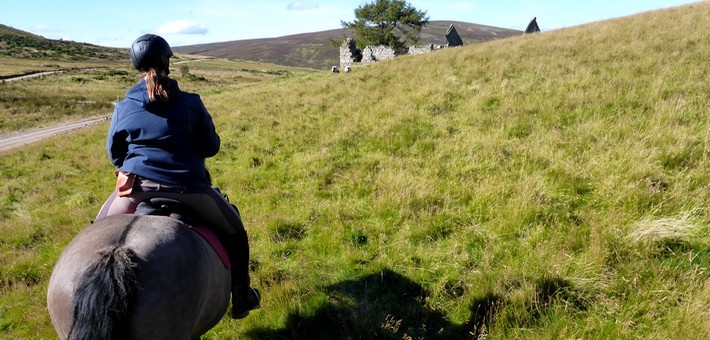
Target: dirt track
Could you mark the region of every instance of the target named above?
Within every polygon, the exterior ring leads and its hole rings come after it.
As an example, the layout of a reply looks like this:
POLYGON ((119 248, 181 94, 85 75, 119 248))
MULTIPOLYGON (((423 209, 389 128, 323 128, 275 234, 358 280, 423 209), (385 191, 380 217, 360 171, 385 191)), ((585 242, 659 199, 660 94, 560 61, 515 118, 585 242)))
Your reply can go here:
POLYGON ((65 123, 50 127, 15 134, 7 136, 0 136, 0 152, 5 151, 44 139, 50 137, 89 127, 109 120, 109 116, 103 116, 101 117, 89 118, 73 122, 65 123))
POLYGON ((9 82, 21 80, 31 78, 39 77, 64 72, 63 70, 58 70, 56 71, 49 71, 33 73, 2 79, 3 82, 9 82))
MULTIPOLYGON (((73 122, 65 123, 50 127, 8 135, 0 135, 0 152, 6 151, 18 147, 41 140, 45 138, 67 133, 75 130, 89 127, 110 119, 110 116, 103 116, 101 117, 89 118, 73 122)), ((8 82, 54 74, 64 72, 64 70, 51 71, 34 73, 3 79, 2 81, 8 82)), ((179 62, 174 64, 205 61, 210 59, 198 59, 179 62)), ((91 70, 97 68, 88 68, 84 70, 91 70)))

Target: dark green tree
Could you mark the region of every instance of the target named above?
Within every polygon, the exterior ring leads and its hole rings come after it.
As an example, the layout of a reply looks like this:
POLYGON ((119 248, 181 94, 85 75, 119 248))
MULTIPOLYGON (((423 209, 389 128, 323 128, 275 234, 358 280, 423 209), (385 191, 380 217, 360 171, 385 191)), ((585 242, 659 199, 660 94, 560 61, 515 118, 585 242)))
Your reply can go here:
POLYGON ((355 20, 351 22, 341 21, 342 26, 353 30, 356 43, 359 49, 369 45, 385 45, 394 48, 397 53, 404 53, 407 49, 407 43, 416 44, 422 29, 428 23, 429 19, 426 15, 426 11, 419 11, 410 4, 402 0, 375 0, 374 2, 363 5, 355 9, 355 20))

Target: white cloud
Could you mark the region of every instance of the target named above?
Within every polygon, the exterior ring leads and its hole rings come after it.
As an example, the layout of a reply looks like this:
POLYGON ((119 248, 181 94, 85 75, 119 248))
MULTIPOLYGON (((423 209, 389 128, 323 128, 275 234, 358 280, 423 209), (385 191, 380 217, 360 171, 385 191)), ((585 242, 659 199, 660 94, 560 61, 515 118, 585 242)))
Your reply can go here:
POLYGON ((319 4, 317 3, 312 2, 308 1, 295 1, 290 3, 289 3, 287 7, 288 10, 304 10, 315 9, 319 7, 319 4))
POLYGON ((207 26, 199 24, 186 20, 180 19, 182 20, 178 20, 162 24, 156 31, 156 33, 161 34, 199 34, 203 35, 209 32, 207 26))
POLYGON ((47 25, 40 23, 38 24, 37 24, 33 27, 33 31, 37 32, 50 33, 55 33, 59 32, 58 30, 47 25))
POLYGON ((92 40, 91 43, 101 46, 114 47, 125 48, 131 46, 132 42, 131 38, 125 37, 111 37, 101 36, 92 40))

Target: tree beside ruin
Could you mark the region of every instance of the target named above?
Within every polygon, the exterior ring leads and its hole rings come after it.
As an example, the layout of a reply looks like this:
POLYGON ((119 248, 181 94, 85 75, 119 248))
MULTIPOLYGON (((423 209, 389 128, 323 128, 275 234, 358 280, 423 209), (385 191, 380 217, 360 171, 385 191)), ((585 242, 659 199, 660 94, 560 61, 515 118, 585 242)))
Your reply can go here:
POLYGON ((369 45, 383 45, 393 47, 397 53, 406 53, 408 44, 415 45, 423 28, 428 24, 429 20, 425 11, 418 10, 410 4, 402 0, 375 0, 374 2, 363 5, 355 9, 355 20, 351 22, 341 21, 341 25, 345 28, 352 29, 358 48, 362 49, 369 45))

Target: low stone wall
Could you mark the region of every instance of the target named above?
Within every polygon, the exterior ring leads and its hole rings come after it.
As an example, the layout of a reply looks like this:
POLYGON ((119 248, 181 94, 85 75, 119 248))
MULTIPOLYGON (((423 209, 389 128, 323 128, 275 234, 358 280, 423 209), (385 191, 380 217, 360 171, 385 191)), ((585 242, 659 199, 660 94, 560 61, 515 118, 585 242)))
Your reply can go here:
POLYGON ((391 60, 395 58, 395 51, 393 48, 386 46, 366 46, 362 52, 362 63, 367 63, 387 60, 391 60))
POLYGON ((426 53, 431 51, 438 50, 443 48, 443 46, 439 45, 429 44, 431 45, 419 46, 410 46, 408 50, 408 54, 411 55, 416 55, 426 53))

